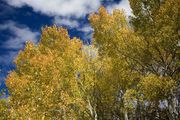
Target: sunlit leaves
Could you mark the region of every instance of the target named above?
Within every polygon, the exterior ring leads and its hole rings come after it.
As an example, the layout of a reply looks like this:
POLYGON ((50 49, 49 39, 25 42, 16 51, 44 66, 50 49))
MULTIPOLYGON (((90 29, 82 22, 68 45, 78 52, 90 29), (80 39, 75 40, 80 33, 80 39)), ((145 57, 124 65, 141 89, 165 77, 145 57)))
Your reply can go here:
POLYGON ((1 97, 0 102, 0 119, 2 120, 6 120, 8 115, 8 104, 6 99, 2 99, 1 97))
POLYGON ((156 101, 166 99, 173 93, 173 89, 174 91, 176 87, 176 82, 170 78, 166 77, 159 77, 155 75, 151 75, 153 74, 149 75, 148 76, 143 78, 140 84, 141 84, 141 90, 145 98, 150 101, 156 101))
POLYGON ((79 88, 76 76, 77 70, 79 70, 79 64, 83 62, 82 46, 82 42, 76 38, 70 39, 66 30, 62 28, 54 27, 48 27, 43 29, 41 40, 39 44, 35 45, 32 43, 27 43, 25 50, 20 52, 16 60, 17 69, 11 72, 6 81, 7 87, 9 88, 11 96, 10 97, 10 103, 11 107, 10 118, 14 119, 15 118, 24 119, 26 118, 39 119, 43 118, 46 119, 50 117, 63 118, 81 117, 79 112, 84 110, 84 104, 83 97, 79 88))
MULTIPOLYGON (((134 15, 131 19, 131 24, 129 24, 123 11, 119 10, 115 10, 110 15, 105 8, 101 7, 98 12, 90 15, 89 19, 91 24, 94 29, 92 45, 83 45, 82 41, 77 38, 70 38, 66 29, 55 26, 42 28, 42 35, 39 44, 35 45, 31 42, 27 42, 25 49, 21 51, 15 61, 16 69, 9 74, 6 81, 10 94, 8 101, 9 108, 8 119, 60 119, 67 120, 71 119, 80 120, 88 119, 103 120, 116 118, 119 119, 138 119, 142 118, 154 119, 158 117, 158 119, 164 119, 169 115, 163 111, 167 108, 161 108, 162 101, 168 102, 168 105, 172 110, 167 111, 173 115, 176 111, 176 107, 171 104, 176 91, 178 87, 179 77, 179 53, 178 32, 176 24, 177 22, 177 7, 170 8, 177 0, 167 0, 163 2, 154 0, 146 1, 140 1, 130 0, 134 15), (163 110, 160 112, 156 110, 163 110), (164 118, 161 118, 161 114, 164 118)), ((0 110, 4 111, 6 106, 0 110)))

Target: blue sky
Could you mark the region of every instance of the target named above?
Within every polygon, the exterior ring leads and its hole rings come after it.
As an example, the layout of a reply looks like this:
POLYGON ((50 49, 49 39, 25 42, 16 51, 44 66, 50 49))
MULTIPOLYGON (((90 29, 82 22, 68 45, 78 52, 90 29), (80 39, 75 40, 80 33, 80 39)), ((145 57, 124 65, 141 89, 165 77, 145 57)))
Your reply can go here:
POLYGON ((97 12, 98 8, 102 5, 106 7, 109 12, 112 12, 113 9, 124 9, 128 17, 131 13, 131 9, 130 9, 128 0, 1 0, 0 3, 0 89, 5 87, 4 81, 9 71, 14 69, 15 65, 13 64, 13 60, 18 53, 18 51, 23 49, 26 41, 30 40, 34 42, 34 43, 38 43, 40 36, 41 32, 41 28, 45 26, 50 26, 54 24, 67 28, 69 33, 70 37, 77 37, 81 39, 86 43, 90 43, 90 38, 91 40, 93 30, 90 26, 88 20, 88 15, 93 12, 97 12))

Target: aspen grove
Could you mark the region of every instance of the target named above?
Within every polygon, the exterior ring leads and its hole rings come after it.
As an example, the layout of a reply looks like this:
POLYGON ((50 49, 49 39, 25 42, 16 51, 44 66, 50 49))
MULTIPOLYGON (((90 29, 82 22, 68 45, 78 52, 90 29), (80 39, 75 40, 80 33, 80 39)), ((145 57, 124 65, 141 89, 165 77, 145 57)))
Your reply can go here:
POLYGON ((39 44, 35 44, 31 42, 27 42, 24 50, 20 51, 15 61, 16 69, 10 72, 6 80, 6 84, 10 94, 7 99, 0 99, 0 119, 5 120, 180 120, 180 60, 179 19, 180 16, 179 11, 180 0, 129 0, 133 15, 127 19, 123 10, 114 10, 112 14, 108 13, 104 7, 100 7, 98 13, 93 13, 88 17, 93 30, 92 44, 89 45, 83 44, 82 40, 75 38, 70 38, 66 29, 55 25, 51 27, 43 27, 39 44))

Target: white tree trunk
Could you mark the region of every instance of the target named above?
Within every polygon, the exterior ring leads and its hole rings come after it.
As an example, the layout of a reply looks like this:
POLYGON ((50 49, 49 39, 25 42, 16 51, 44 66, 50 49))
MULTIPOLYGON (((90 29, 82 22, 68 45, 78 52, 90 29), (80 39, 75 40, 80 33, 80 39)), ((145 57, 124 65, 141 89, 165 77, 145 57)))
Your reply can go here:
POLYGON ((128 114, 126 109, 124 113, 125 120, 128 120, 128 114))

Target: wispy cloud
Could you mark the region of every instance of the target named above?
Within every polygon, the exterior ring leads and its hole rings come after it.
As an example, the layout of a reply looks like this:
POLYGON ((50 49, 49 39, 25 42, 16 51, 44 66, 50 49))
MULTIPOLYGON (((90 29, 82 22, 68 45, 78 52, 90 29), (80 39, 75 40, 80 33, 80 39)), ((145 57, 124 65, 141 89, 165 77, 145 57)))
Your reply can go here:
POLYGON ((132 14, 132 10, 129 3, 129 0, 122 0, 117 4, 115 4, 107 6, 108 11, 111 12, 114 10, 112 9, 123 9, 125 12, 127 16, 133 15, 132 14))
POLYGON ((93 28, 88 24, 87 24, 83 25, 83 26, 78 28, 77 30, 81 32, 83 32, 84 36, 83 35, 84 42, 89 44, 92 39, 93 28))
POLYGON ((69 16, 82 17, 82 16, 94 11, 99 8, 101 2, 99 1, 101 0, 6 0, 6 2, 10 5, 14 6, 15 7, 29 6, 29 7, 33 8, 34 11, 37 11, 42 13, 46 15, 53 16, 69 16))
POLYGON ((17 54, 19 49, 22 49, 24 46, 26 41, 31 41, 35 43, 37 43, 38 38, 39 34, 38 32, 32 31, 29 27, 22 25, 15 23, 17 22, 11 21, 9 21, 3 24, 0 24, 0 32, 6 30, 8 31, 13 35, 9 36, 8 40, 7 40, 3 42, 2 41, 1 47, 0 45, 1 50, 5 49, 5 54, 2 53, 0 57, 0 64, 2 65, 6 65, 11 64, 14 58, 17 54))
MULTIPOLYGON (((9 52, 5 54, 0 56, 0 62, 1 66, 0 67, 4 68, 2 67, 7 66, 5 67, 9 66, 11 63, 12 65, 13 60, 14 60, 18 53, 18 51, 9 51, 9 52)), ((1 76, 1 73, 5 72, 1 70, 0 74, 1 76)), ((1 78, 1 77, 0 76, 0 78, 1 78)))
POLYGON ((85 32, 92 32, 93 30, 93 28, 88 24, 85 25, 80 28, 78 28, 78 31, 85 32))
POLYGON ((73 19, 69 18, 65 17, 67 18, 63 17, 65 18, 59 16, 55 16, 54 19, 54 24, 62 26, 65 26, 71 28, 75 28, 79 27, 79 23, 77 19, 73 19))
POLYGON ((13 35, 11 36, 10 36, 8 40, 4 42, 3 43, 1 47, 7 48, 10 49, 18 49, 23 48, 25 42, 29 40, 30 41, 35 42, 33 43, 37 43, 37 38, 39 35, 39 33, 35 31, 30 30, 30 28, 29 27, 20 25, 12 21, 9 21, 3 24, 0 24, 0 31, 7 30, 13 35))
MULTIPOLYGON (((45 15, 54 17, 53 23, 57 24, 58 25, 65 26, 69 28, 75 28, 79 27, 78 18, 83 18, 81 17, 85 16, 90 13, 97 11, 97 10, 101 5, 102 0, 3 0, 6 2, 10 5, 19 8, 24 6, 28 6, 32 8, 34 12, 39 12, 45 15), (72 19, 70 18, 75 17, 75 19, 72 19)), ((124 9, 126 13, 128 16, 131 15, 131 9, 129 5, 129 1, 127 0, 121 0, 118 4, 112 1, 108 1, 113 3, 111 4, 109 4, 105 7, 109 10, 108 11, 112 12, 113 9, 124 9)))

